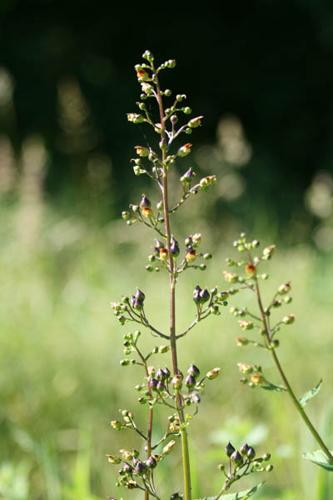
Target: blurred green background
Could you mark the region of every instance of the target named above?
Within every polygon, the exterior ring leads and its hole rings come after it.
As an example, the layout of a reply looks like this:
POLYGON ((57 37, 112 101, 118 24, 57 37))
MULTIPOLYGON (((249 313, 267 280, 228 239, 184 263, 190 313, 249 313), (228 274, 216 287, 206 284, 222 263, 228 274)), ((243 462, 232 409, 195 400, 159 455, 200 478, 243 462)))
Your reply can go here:
MULTIPOLYGON (((125 112, 134 111, 138 92, 133 66, 147 47, 161 59, 176 57, 178 67, 166 77, 165 85, 187 94, 195 114, 205 115, 205 127, 195 132, 193 155, 179 166, 180 173, 190 164, 203 175, 217 174, 218 183, 211 191, 189 202, 176 224, 180 240, 188 233, 203 232, 205 247, 215 253, 206 273, 188 273, 179 288, 179 324, 184 326, 194 313, 191 295, 194 284, 223 286, 224 258, 232 253, 232 241, 242 229, 266 243, 276 242, 280 248, 269 267, 273 279, 266 284, 268 296, 281 282, 292 279, 295 298, 290 310, 297 315, 297 324, 284 332, 281 354, 299 395, 324 378, 321 395, 309 404, 309 412, 333 447, 332 365, 333 219, 333 91, 333 8, 331 2, 302 0, 283 3, 272 0, 221 2, 219 7, 174 5, 123 5, 100 2, 4 0, 0 1, 0 263, 0 497, 9 500, 90 500, 115 495, 131 496, 114 488, 115 470, 106 462, 105 454, 134 441, 130 435, 116 434, 108 427, 118 408, 136 408, 134 386, 141 375, 134 369, 120 369, 123 330, 114 321, 109 303, 138 286, 146 292, 148 312, 161 325, 166 319, 166 276, 146 274, 144 267, 153 236, 137 227, 127 228, 118 214, 145 191, 155 200, 157 195, 143 179, 134 177, 129 163, 135 143, 145 144, 147 129, 128 125, 125 112)), ((226 440, 241 444, 246 438, 261 451, 271 451, 275 467, 258 499, 333 499, 333 486, 327 475, 301 460, 301 453, 315 447, 284 395, 250 390, 240 384, 236 363, 258 361, 259 353, 250 349, 240 351, 233 340, 239 333, 236 321, 225 312, 224 317, 207 320, 181 343, 183 367, 194 360, 203 371, 216 365, 223 367, 223 377, 208 388, 204 404, 192 428, 192 441, 195 496, 213 494, 220 484, 215 465, 222 460, 226 440)), ((178 488, 173 456, 162 470, 160 481, 165 496, 178 488)), ((272 380, 279 382, 267 359, 261 359, 272 380)), ((155 345, 148 334, 145 343, 155 345)), ((171 184, 176 193, 176 175, 171 184)), ((138 420, 145 417, 138 408, 138 420)))

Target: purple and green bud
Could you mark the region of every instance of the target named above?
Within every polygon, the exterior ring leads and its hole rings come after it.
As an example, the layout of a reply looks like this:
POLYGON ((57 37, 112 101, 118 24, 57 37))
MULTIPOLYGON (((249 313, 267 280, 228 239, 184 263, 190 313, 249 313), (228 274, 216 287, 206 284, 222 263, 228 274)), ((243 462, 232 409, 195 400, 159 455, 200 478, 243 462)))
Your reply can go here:
POLYGON ((145 462, 145 464, 148 468, 152 469, 156 467, 157 465, 157 461, 156 459, 153 455, 149 457, 148 458, 145 462))
POLYGON ((231 461, 233 462, 238 466, 242 465, 243 464, 243 460, 242 456, 239 452, 238 450, 235 450, 230 457, 231 461))
POLYGON ((235 448, 234 447, 231 443, 232 442, 228 442, 228 443, 225 448, 225 451, 228 457, 230 458, 233 453, 235 452, 235 448))
POLYGON ((187 375, 185 379, 185 383, 186 387, 190 389, 194 387, 196 383, 196 380, 194 376, 192 375, 187 375))
POLYGON ((191 167, 190 167, 180 179, 180 181, 184 184, 190 184, 192 179, 192 178, 196 176, 196 174, 191 167))
POLYGON ((192 376, 194 377, 198 377, 200 375, 200 371, 198 367, 196 365, 192 364, 188 369, 187 373, 192 376))
POLYGON ((170 242, 170 250, 171 254, 173 257, 177 257, 178 256, 180 251, 179 249, 179 245, 176 239, 172 236, 170 242))

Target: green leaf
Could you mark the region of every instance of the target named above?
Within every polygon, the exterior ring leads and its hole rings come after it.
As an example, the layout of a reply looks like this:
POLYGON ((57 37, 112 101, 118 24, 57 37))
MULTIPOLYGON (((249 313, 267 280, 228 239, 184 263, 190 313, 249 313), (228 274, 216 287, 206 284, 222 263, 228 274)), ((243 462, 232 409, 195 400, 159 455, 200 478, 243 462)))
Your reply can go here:
MULTIPOLYGON (((262 487, 263 483, 260 483, 249 489, 238 492, 225 495, 223 495, 218 499, 225 500, 241 500, 241 499, 245 500, 251 497, 252 496, 262 487)), ((212 497, 204 497, 197 500, 215 500, 216 496, 212 497)))
POLYGON ((286 389, 285 387, 281 385, 277 385, 269 382, 267 382, 262 384, 258 387, 260 387, 265 390, 280 392, 286 391, 286 389))
MULTIPOLYGON (((330 463, 327 457, 323 451, 321 450, 316 450, 318 451, 303 453, 303 458, 312 462, 322 467, 326 470, 329 471, 333 471, 333 463, 330 463)), ((330 450, 332 454, 333 454, 333 451, 330 450)))
POLYGON ((321 386, 322 382, 322 378, 315 387, 314 387, 303 395, 299 400, 299 401, 303 408, 308 402, 309 401, 319 393, 321 386))

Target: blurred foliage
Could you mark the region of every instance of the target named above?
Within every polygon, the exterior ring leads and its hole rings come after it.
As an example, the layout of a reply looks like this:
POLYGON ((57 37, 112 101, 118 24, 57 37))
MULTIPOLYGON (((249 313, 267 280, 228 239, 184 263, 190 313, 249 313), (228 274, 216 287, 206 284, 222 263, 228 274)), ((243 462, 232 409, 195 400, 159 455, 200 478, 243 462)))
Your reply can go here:
POLYGON ((145 129, 134 130, 126 124, 125 113, 133 108, 136 97, 136 84, 132 68, 144 48, 149 48, 162 58, 176 57, 179 65, 175 74, 175 92, 190 88, 194 112, 205 115, 205 126, 198 134, 198 144, 193 161, 200 169, 212 171, 221 178, 221 185, 209 214, 217 221, 222 217, 246 221, 252 226, 263 225, 280 233, 287 243, 309 237, 315 222, 321 223, 313 236, 320 248, 331 249, 333 244, 332 213, 332 96, 333 73, 331 62, 333 49, 332 4, 324 1, 296 0, 286 3, 275 0, 258 0, 247 4, 241 1, 221 3, 213 7, 195 7, 170 3, 159 6, 139 3, 128 8, 127 4, 105 2, 48 0, 3 0, 0 5, 0 134, 9 137, 14 156, 19 160, 22 144, 33 134, 38 134, 44 142, 48 155, 46 178, 47 193, 57 196, 66 192, 70 199, 100 196, 103 191, 108 215, 121 209, 131 194, 132 173, 128 161, 131 156, 131 145, 145 141, 145 129), (310 187, 322 170, 325 176, 315 191, 310 187), (281 223, 287 230, 281 232, 281 223))
MULTIPOLYGON (((0 213, 0 260, 1 276, 0 299, 0 392, 1 396, 0 417, 1 458, 0 463, 0 495, 7 499, 84 500, 122 494, 114 489, 114 470, 106 461, 105 455, 121 446, 120 438, 109 426, 110 419, 117 418, 117 408, 136 407, 134 385, 138 382, 135 369, 119 367, 122 350, 122 332, 113 318, 109 302, 139 285, 149 296, 148 313, 156 324, 166 321, 167 315, 163 303, 165 280, 162 274, 152 276, 138 266, 147 250, 147 234, 136 226, 128 229, 122 221, 110 222, 102 227, 89 218, 74 213, 69 217, 38 199, 23 197, 18 205, 2 202, 0 213)), ((233 317, 226 312, 223 318, 212 318, 181 344, 185 367, 201 352, 201 369, 205 371, 214 365, 221 366, 223 375, 219 384, 209 388, 205 418, 192 422, 193 443, 192 447, 195 493, 199 498, 219 488, 216 466, 224 456, 223 448, 228 435, 237 445, 250 438, 259 450, 269 448, 274 458, 275 469, 268 479, 268 483, 257 495, 258 499, 291 499, 312 498, 329 500, 332 489, 331 478, 323 477, 323 473, 301 459, 302 451, 316 449, 284 394, 272 395, 247 389, 239 381, 237 362, 251 362, 259 356, 250 349, 238 350, 233 339, 240 333, 233 317)), ((323 433, 330 439, 331 417, 327 401, 333 381, 331 365, 332 258, 320 256, 303 245, 278 252, 271 265, 272 283, 267 283, 267 292, 273 291, 280 282, 292 277, 295 299, 292 307, 299 321, 285 333, 281 354, 300 395, 324 376, 323 387, 315 402, 309 402, 309 411, 322 426, 323 433)), ((179 327, 183 328, 193 311, 192 288, 199 282, 202 286, 223 285, 224 257, 230 253, 231 238, 216 248, 216 258, 206 273, 189 274, 181 287, 179 295, 179 327)), ((174 458, 171 454, 159 477, 160 484, 175 487, 174 458)), ((267 374, 277 384, 276 373, 265 359, 259 359, 267 374)), ((147 334, 146 342, 153 347, 155 340, 147 334)), ((139 420, 144 417, 139 407, 136 411, 139 420)), ((129 443, 136 443, 135 437, 128 435, 129 443)), ((192 210, 190 201, 184 212, 192 210)))

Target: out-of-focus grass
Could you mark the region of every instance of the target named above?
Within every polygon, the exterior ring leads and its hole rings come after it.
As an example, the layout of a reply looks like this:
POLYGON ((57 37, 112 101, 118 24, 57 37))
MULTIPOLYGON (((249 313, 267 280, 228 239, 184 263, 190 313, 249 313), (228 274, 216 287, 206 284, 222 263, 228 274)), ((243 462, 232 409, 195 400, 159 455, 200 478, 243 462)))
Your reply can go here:
MULTIPOLYGON (((4 208, 0 217, 0 262, 1 276, 0 299, 0 437, 1 441, 0 496, 7 499, 87 500, 121 494, 114 486, 116 469, 106 463, 105 454, 127 445, 139 446, 134 435, 112 432, 108 423, 117 413, 117 408, 130 408, 143 420, 145 410, 137 407, 134 386, 142 374, 135 368, 120 368, 119 363, 122 353, 122 335, 129 327, 121 328, 114 320, 109 303, 139 286, 146 292, 147 313, 162 329, 167 322, 166 277, 163 273, 150 275, 144 269, 147 242, 151 235, 141 228, 129 229, 117 222, 101 228, 86 219, 61 217, 49 210, 33 241, 22 236, 19 210, 4 208)), ((285 395, 252 390, 240 384, 236 365, 238 361, 261 362, 271 380, 279 382, 267 356, 254 348, 238 349, 233 339, 239 334, 237 323, 226 310, 222 316, 208 319, 181 342, 181 365, 185 370, 188 363, 195 361, 203 372, 214 366, 222 366, 222 377, 208 385, 200 413, 191 426, 195 496, 211 494, 221 485, 216 466, 224 458, 223 447, 229 438, 239 445, 246 438, 260 450, 272 452, 275 471, 267 476, 267 485, 258 498, 294 499, 311 498, 325 500, 333 497, 332 485, 320 471, 300 458, 302 452, 316 447, 303 427, 285 395)), ((291 278, 295 298, 289 310, 297 315, 297 323, 281 331, 281 357, 299 394, 309 389, 323 376, 324 382, 320 396, 309 404, 309 411, 333 446, 331 428, 332 347, 333 259, 323 259, 305 246, 278 252, 267 268, 273 277, 265 286, 268 296, 284 281, 291 278)), ((183 328, 195 314, 191 296, 194 285, 223 287, 222 272, 225 257, 233 252, 230 240, 218 249, 206 272, 189 272, 180 283, 178 297, 178 325, 183 328)), ((179 467, 174 454, 161 471, 159 482, 165 495, 177 487, 174 467, 179 467)), ((156 341, 146 332, 146 345, 155 345, 156 341)), ((245 293, 242 301, 251 301, 245 293)))

